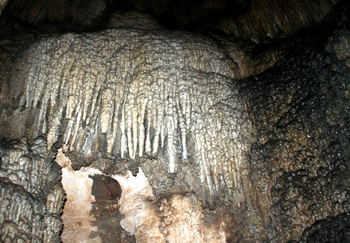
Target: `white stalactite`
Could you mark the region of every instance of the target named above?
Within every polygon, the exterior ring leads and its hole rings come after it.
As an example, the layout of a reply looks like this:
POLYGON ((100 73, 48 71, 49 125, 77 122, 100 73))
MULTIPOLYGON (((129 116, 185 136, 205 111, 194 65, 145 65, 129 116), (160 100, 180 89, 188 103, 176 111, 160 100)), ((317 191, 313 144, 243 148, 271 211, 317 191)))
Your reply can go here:
POLYGON ((229 63, 224 61, 225 55, 209 40, 198 37, 182 35, 169 37, 161 32, 154 35, 136 31, 124 30, 110 30, 98 35, 90 34, 71 34, 46 39, 32 46, 28 53, 29 72, 26 78, 26 104, 28 109, 36 109, 40 102, 40 128, 43 132, 47 131, 48 149, 59 139, 61 119, 67 119, 67 124, 63 136, 64 141, 70 149, 79 151, 80 147, 87 153, 91 153, 91 149, 97 148, 96 141, 100 133, 105 134, 107 147, 106 152, 108 156, 118 155, 122 158, 144 157, 144 153, 155 155, 161 150, 167 160, 168 172, 175 173, 179 160, 191 158, 201 167, 201 182, 207 184, 211 194, 215 194, 221 182, 217 179, 221 176, 229 188, 238 183, 235 173, 239 171, 242 147, 240 137, 241 131, 235 119, 245 119, 242 113, 243 108, 239 102, 236 91, 230 87, 233 70, 229 63), (228 106, 225 100, 230 100, 228 106))

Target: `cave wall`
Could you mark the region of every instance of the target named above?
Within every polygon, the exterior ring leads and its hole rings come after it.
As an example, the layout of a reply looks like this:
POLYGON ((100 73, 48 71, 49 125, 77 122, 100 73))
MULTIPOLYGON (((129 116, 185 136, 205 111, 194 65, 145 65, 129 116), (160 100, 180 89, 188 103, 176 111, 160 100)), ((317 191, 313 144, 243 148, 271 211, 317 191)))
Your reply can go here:
POLYGON ((63 206, 65 195, 60 181, 60 168, 54 163, 52 163, 53 155, 47 152, 46 139, 39 137, 30 143, 24 138, 20 140, 1 140, 0 184, 0 218, 1 232, 0 237, 3 242, 58 242, 60 238, 59 234, 62 228, 62 224, 60 216, 63 206))
MULTIPOLYGON (((295 39, 290 50, 286 54, 288 61, 254 77, 246 79, 247 85, 244 89, 249 94, 251 102, 251 113, 254 118, 256 127, 260 130, 257 140, 251 147, 251 178, 254 182, 258 204, 263 205, 270 205, 265 217, 265 225, 269 225, 266 232, 272 238, 276 237, 276 230, 284 234, 284 240, 299 240, 303 242, 325 242, 332 238, 332 242, 337 242, 345 233, 341 233, 335 238, 336 233, 331 233, 332 237, 316 238, 309 240, 307 231, 300 237, 301 230, 311 226, 314 222, 323 220, 330 216, 335 216, 348 213, 349 197, 348 193, 349 187, 348 183, 349 173, 348 167, 349 89, 349 65, 348 24, 338 27, 329 25, 326 33, 316 36, 314 32, 305 33, 310 39, 295 39)), ((321 225, 317 225, 311 232, 321 225)))
POLYGON ((194 210, 207 229, 225 231, 225 236, 216 241, 241 242, 325 242, 331 238, 334 242, 348 240, 349 186, 349 83, 350 61, 348 4, 341 2, 327 15, 333 3, 325 1, 320 5, 325 19, 319 24, 287 38, 277 39, 299 31, 298 25, 291 31, 259 45, 237 39, 237 37, 258 41, 249 35, 242 36, 217 34, 213 35, 166 30, 158 20, 138 12, 114 14, 109 26, 115 29, 76 33, 53 27, 50 35, 41 26, 26 32, 15 32, 12 37, 1 41, 1 115, 1 184, 3 189, 1 199, 2 241, 14 241, 18 238, 48 242, 58 241, 61 228, 60 214, 65 196, 60 183, 60 169, 54 160, 58 148, 67 147, 65 153, 71 159, 73 169, 89 166, 100 170, 106 175, 137 175, 141 169, 145 175, 152 191, 144 195, 135 194, 139 204, 130 216, 138 218, 137 209, 148 207, 152 220, 143 223, 153 229, 139 234, 145 242, 153 242, 147 232, 154 232, 155 224, 161 239, 176 242, 176 218, 188 221, 187 216, 177 216, 171 205, 186 205, 194 210), (25 198, 26 207, 18 207, 17 197, 25 198), (16 209, 8 212, 8 205, 14 205, 16 209))

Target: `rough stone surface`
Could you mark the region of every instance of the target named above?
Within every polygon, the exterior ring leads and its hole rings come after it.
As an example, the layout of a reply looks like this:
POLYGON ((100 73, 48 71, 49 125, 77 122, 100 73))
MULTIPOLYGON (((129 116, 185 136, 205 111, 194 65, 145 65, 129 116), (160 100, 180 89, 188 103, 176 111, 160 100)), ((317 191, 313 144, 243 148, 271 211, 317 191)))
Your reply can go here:
POLYGON ((120 224, 123 216, 119 211, 119 200, 121 196, 121 187, 117 181, 108 176, 102 175, 101 171, 90 167, 83 167, 79 170, 73 170, 71 166, 71 162, 63 153, 59 148, 55 161, 62 167, 62 184, 63 188, 66 193, 66 199, 61 219, 64 226, 61 235, 62 242, 93 242, 97 243, 106 242, 135 242, 135 237, 123 229, 120 224))
POLYGON ((0 150, 0 171, 1 175, 0 180, 0 239, 4 242, 59 242, 60 238, 59 234, 62 228, 60 216, 65 198, 65 194, 59 181, 59 169, 50 158, 47 153, 45 140, 39 138, 29 145, 24 138, 20 141, 2 140, 0 150))
MULTIPOLYGON (((245 80, 247 88, 244 88, 251 98, 251 114, 255 119, 255 125, 259 131, 257 142, 251 146, 251 172, 250 177, 255 188, 257 204, 266 206, 260 208, 262 219, 266 226, 264 232, 271 239, 276 242, 291 240, 300 240, 302 230, 312 225, 315 221, 324 219, 329 216, 334 216, 348 211, 349 177, 349 94, 349 74, 347 38, 349 27, 345 25, 316 38, 311 42, 299 39, 295 40, 290 50, 294 53, 286 54, 287 59, 284 64, 278 65, 262 74, 245 80)), ((334 28, 328 26, 329 30, 334 28)))
POLYGON ((224 223, 217 217, 214 214, 208 215, 203 214, 203 206, 195 195, 191 193, 179 194, 173 194, 170 196, 157 199, 154 195, 146 177, 141 169, 135 178, 130 171, 124 176, 118 175, 112 176, 120 183, 122 190, 122 196, 120 202, 120 212, 126 216, 121 222, 121 226, 130 233, 135 234, 137 242, 198 242, 196 243, 205 242, 226 242, 226 238, 224 228, 224 223))
POLYGON ((6 6, 8 2, 8 0, 1 0, 0 3, 0 15, 1 13, 6 6))
MULTIPOLYGON (((300 242, 307 242, 314 243, 318 242, 322 243, 329 242, 350 242, 350 229, 349 224, 350 222, 349 213, 345 213, 339 215, 335 217, 327 217, 326 219, 318 221, 310 227, 303 232, 300 242)), ((289 242, 293 243, 293 241, 289 242)))
POLYGON ((339 0, 328 0, 306 1, 299 0, 291 1, 268 1, 252 0, 250 4, 251 5, 249 10, 237 15, 222 19, 217 24, 217 29, 240 38, 258 43, 264 43, 295 34, 303 28, 312 26, 314 23, 319 22, 324 18, 338 1, 339 0))
MULTIPOLYGON (((36 137, 47 133, 48 148, 59 147, 63 144, 68 146, 68 152, 77 155, 74 163, 78 166, 86 165, 100 155, 114 160, 127 161, 143 168, 157 195, 168 192, 196 191, 210 207, 214 206, 215 197, 227 195, 227 200, 234 193, 242 194, 241 174, 246 167, 244 153, 247 149, 250 124, 243 104, 232 79, 239 74, 238 64, 242 61, 231 58, 214 40, 186 33, 160 32, 144 32, 136 30, 111 30, 100 33, 68 34, 58 37, 46 38, 31 46, 16 62, 8 88, 9 94, 4 96, 3 105, 13 99, 19 100, 18 107, 12 112, 3 113, 5 125, 19 113, 26 121, 26 129, 21 129, 26 134, 14 134, 18 136, 36 137), (156 168, 162 173, 155 175, 151 172, 156 168)), ((10 137, 13 130, 10 123, 2 135, 10 137)))
MULTIPOLYGON (((269 44, 245 44, 235 39, 218 35, 207 37, 199 34, 161 30, 155 22, 146 17, 139 22, 117 22, 116 29, 90 33, 60 33, 44 36, 35 31, 2 40, 0 54, 2 64, 0 68, 0 135, 3 139, 1 153, 1 200, 2 219, 10 224, 1 224, 1 241, 14 241, 17 236, 27 240, 38 238, 45 242, 58 241, 61 224, 59 216, 64 196, 59 180, 60 170, 52 161, 59 147, 66 148, 65 153, 72 159, 74 171, 90 165, 108 176, 129 174, 130 179, 143 171, 152 192, 143 197, 136 193, 137 203, 131 205, 137 211, 135 218, 145 213, 150 215, 149 221, 140 219, 138 227, 125 227, 139 239, 151 240, 149 232, 156 232, 159 240, 176 242, 176 235, 172 238, 172 227, 176 228, 176 220, 188 220, 187 214, 176 214, 176 205, 185 205, 196 213, 198 222, 208 222, 209 230, 214 221, 225 230, 225 239, 229 242, 308 242, 348 241, 348 222, 350 185, 349 178, 350 48, 349 7, 343 2, 336 15, 332 14, 319 26, 269 44), (138 28, 144 20, 151 21, 150 28, 138 28), (19 211, 6 212, 10 201, 19 211), (17 197, 25 198, 25 207, 20 207, 17 197), (141 233, 142 226, 150 230, 141 233), (21 223, 25 219, 35 223, 21 223)), ((325 15, 331 5, 321 6, 325 15)), ((189 227, 194 233, 202 231, 189 227)))

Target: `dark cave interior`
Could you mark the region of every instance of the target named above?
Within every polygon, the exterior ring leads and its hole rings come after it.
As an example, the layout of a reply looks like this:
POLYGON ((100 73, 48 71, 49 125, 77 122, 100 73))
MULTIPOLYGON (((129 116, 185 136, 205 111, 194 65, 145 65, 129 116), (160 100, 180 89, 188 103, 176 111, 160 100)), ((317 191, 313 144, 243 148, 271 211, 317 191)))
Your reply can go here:
POLYGON ((350 37, 349 2, 345 0, 259 0, 131 0, 0 0, 0 242, 269 242, 350 242, 350 37))

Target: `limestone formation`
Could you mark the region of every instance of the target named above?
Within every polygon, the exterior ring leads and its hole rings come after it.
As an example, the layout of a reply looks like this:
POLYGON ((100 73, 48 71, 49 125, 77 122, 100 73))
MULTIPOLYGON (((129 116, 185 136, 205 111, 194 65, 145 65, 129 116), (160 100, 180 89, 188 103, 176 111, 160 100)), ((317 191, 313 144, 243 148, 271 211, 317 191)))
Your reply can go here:
POLYGON ((65 194, 59 181, 59 169, 50 159, 46 151, 46 144, 44 139, 37 138, 31 145, 24 139, 20 141, 13 141, 3 140, 1 144, 0 178, 0 239, 4 242, 55 242, 59 241, 59 234, 62 228, 60 216, 65 198, 65 194))
MULTIPOLYGON (((144 157, 153 157, 166 168, 163 174, 176 174, 181 161, 187 161, 200 170, 193 176, 189 176, 186 183, 194 183, 188 180, 198 180, 210 204, 219 191, 226 187, 231 192, 242 193, 241 176, 241 168, 246 168, 243 152, 247 145, 244 136, 251 127, 233 80, 237 64, 220 49, 215 42, 210 39, 183 33, 157 32, 148 33, 135 30, 110 30, 96 34, 69 34, 58 37, 46 38, 33 45, 19 58, 28 60, 22 67, 23 73, 18 81, 24 84, 23 96, 19 97, 21 110, 25 106, 25 112, 31 111, 37 114, 31 129, 37 132, 35 136, 47 134, 48 151, 59 141, 67 146, 70 152, 80 153, 87 157, 99 150, 107 157, 123 160, 127 158, 136 161, 144 157)), ((143 165, 148 166, 146 158, 143 165)))
POLYGON ((25 12, 28 1, 10 1, 4 9, 6 1, 1 1, 0 36, 0 242, 72 242, 77 241, 110 242, 350 242, 349 220, 350 200, 349 164, 350 154, 350 40, 349 3, 343 0, 293 1, 231 1, 161 2, 157 1, 86 1, 85 5, 78 0, 64 2, 61 9, 54 7, 61 1, 38 1, 25 12), (235 14, 227 15, 228 7, 236 7, 235 14), (48 20, 62 23, 41 23, 48 20))
POLYGON ((167 198, 161 198, 158 202, 156 199, 149 184, 147 179, 141 169, 135 178, 130 171, 125 176, 115 175, 113 177, 120 182, 123 191, 120 203, 120 211, 126 216, 121 222, 122 227, 135 235, 138 242, 226 242, 225 234, 223 224, 219 219, 215 218, 212 222, 208 222, 202 212, 202 206, 194 194, 175 194, 167 198))

